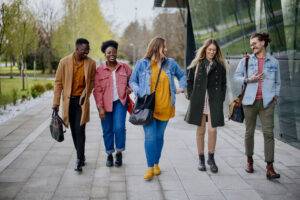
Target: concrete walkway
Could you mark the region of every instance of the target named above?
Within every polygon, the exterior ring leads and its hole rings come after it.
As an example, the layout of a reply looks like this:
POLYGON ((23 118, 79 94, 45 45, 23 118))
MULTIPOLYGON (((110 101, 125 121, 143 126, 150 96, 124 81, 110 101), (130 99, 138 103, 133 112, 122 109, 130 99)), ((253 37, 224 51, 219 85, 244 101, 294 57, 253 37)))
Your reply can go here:
POLYGON ((81 199, 86 200, 90 199, 131 200, 166 200, 215 200, 258 200, 262 199, 279 200, 292 200, 300 199, 300 150, 282 142, 276 140, 276 161, 275 166, 282 177, 275 181, 268 181, 265 177, 265 166, 263 152, 263 138, 261 132, 257 131, 255 141, 255 173, 250 175, 244 171, 245 160, 243 142, 244 126, 239 124, 231 122, 226 122, 226 126, 218 130, 218 137, 216 157, 216 161, 219 167, 219 174, 197 171, 198 158, 196 154, 195 133, 197 127, 186 124, 183 119, 187 106, 187 102, 183 96, 178 96, 176 117, 171 120, 166 131, 164 149, 161 161, 162 174, 150 182, 144 182, 143 175, 146 165, 143 146, 143 135, 142 128, 127 123, 127 134, 126 151, 124 155, 124 165, 120 168, 109 168, 105 167, 106 156, 104 150, 99 119, 93 101, 92 104, 91 121, 87 126, 86 156, 87 163, 82 174, 78 174, 73 170, 75 161, 75 153, 69 130, 65 135, 66 139, 61 143, 55 142, 50 136, 48 125, 51 112, 51 101, 45 101, 35 108, 5 123, 0 126, 0 199, 6 200, 13 199, 34 199, 39 200, 56 199, 81 199))

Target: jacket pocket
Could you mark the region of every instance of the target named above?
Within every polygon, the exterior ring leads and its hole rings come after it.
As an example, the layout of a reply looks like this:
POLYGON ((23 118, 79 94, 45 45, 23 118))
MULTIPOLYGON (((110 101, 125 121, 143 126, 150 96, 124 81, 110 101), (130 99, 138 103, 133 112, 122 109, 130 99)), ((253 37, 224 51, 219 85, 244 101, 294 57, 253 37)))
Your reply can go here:
POLYGON ((120 84, 125 84, 126 86, 128 82, 128 78, 126 73, 120 73, 118 76, 119 80, 116 80, 120 82, 120 84))
POLYGON ((110 83, 109 84, 110 79, 110 75, 104 75, 106 76, 102 76, 100 79, 100 85, 102 88, 106 88, 110 83))

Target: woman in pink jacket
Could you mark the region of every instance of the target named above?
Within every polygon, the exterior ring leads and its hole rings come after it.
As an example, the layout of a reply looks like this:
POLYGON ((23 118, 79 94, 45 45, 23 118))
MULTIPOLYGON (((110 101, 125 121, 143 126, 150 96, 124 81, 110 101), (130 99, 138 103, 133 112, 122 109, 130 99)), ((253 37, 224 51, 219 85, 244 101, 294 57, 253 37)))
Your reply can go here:
POLYGON ((131 68, 127 64, 117 61, 117 56, 118 42, 111 40, 102 43, 101 50, 104 54, 107 61, 99 66, 96 71, 94 93, 96 103, 101 121, 104 142, 107 155, 106 167, 110 167, 114 165, 118 167, 122 165, 122 152, 125 148, 126 131, 125 124, 127 108, 128 95, 131 91, 128 85, 128 83, 131 73, 131 68), (113 152, 117 151, 115 158, 115 164, 113 161, 113 152))

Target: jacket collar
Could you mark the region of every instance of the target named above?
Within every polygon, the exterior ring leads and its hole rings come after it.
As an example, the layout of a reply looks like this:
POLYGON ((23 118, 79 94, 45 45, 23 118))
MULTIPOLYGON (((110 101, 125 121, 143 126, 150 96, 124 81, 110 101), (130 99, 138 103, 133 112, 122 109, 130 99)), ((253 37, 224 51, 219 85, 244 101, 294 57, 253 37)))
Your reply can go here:
MULTIPOLYGON (((272 55, 271 57, 270 53, 267 52, 266 55, 265 60, 271 60, 272 55)), ((252 59, 258 60, 257 59, 257 58, 255 54, 251 54, 250 57, 252 59)))
MULTIPOLYGON (((110 70, 107 64, 107 62, 103 62, 105 63, 102 63, 103 69, 108 70, 110 70)), ((121 63, 117 61, 116 72, 118 70, 121 65, 122 67, 122 64, 121 63)))
MULTIPOLYGON (((213 70, 211 69, 214 69, 217 65, 217 63, 215 59, 213 59, 212 64, 210 68, 209 73, 213 70)), ((209 61, 205 58, 202 63, 201 62, 202 67, 207 68, 205 67, 209 65, 209 61)))
MULTIPOLYGON (((149 70, 150 70, 151 64, 151 60, 148 58, 144 58, 142 59, 145 63, 146 61, 146 69, 149 70)), ((162 64, 163 69, 167 63, 168 59, 169 58, 165 58, 164 60, 163 58, 162 64)))

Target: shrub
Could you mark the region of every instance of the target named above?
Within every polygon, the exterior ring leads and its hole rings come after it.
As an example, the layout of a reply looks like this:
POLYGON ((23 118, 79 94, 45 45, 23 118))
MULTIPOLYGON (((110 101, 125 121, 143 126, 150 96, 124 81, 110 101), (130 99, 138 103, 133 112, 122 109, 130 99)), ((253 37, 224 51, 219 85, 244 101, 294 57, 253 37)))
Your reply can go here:
POLYGON ((11 96, 12 94, 12 99, 13 105, 16 105, 18 98, 18 90, 14 88, 12 90, 11 96))
POLYGON ((39 96, 43 93, 45 92, 45 87, 41 84, 36 84, 32 86, 31 89, 31 95, 34 99, 35 98, 39 96))
POLYGON ((45 84, 45 88, 48 92, 48 90, 52 90, 53 88, 53 84, 51 83, 47 83, 45 84))
POLYGON ((21 91, 21 102, 25 102, 23 101, 28 100, 30 99, 30 92, 27 90, 23 91, 21 91))
POLYGON ((3 109, 6 109, 6 106, 10 101, 11 103, 10 99, 11 101, 11 97, 8 95, 0 95, 0 107, 3 107, 3 109))

